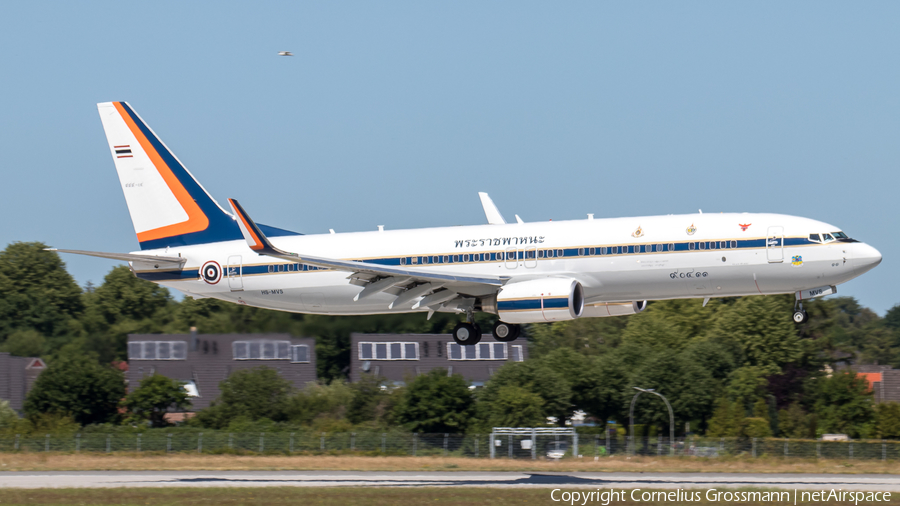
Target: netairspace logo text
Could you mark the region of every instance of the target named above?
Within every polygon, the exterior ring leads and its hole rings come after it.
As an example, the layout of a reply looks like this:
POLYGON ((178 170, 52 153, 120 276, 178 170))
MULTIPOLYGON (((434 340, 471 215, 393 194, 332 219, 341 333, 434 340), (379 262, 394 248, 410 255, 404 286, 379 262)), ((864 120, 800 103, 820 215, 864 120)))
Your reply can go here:
POLYGON ((720 491, 716 489, 708 489, 704 491, 691 490, 661 491, 657 490, 647 491, 640 489, 625 490, 601 489, 594 491, 565 491, 555 488, 551 493, 551 499, 556 502, 566 503, 572 506, 576 505, 598 504, 606 506, 616 502, 628 501, 637 502, 669 502, 678 503, 707 501, 708 502, 746 502, 798 504, 798 500, 805 503, 835 501, 857 504, 861 502, 891 502, 891 492, 875 492, 845 491, 841 489, 792 491, 720 491))

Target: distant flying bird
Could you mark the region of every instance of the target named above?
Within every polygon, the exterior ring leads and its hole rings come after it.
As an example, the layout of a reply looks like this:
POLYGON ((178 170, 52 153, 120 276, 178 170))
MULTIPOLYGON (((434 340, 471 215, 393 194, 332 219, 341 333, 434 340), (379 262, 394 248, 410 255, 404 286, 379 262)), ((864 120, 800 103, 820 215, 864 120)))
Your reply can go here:
POLYGON ((277 54, 280 56, 294 56, 292 52, 288 51, 281 51, 277 54))

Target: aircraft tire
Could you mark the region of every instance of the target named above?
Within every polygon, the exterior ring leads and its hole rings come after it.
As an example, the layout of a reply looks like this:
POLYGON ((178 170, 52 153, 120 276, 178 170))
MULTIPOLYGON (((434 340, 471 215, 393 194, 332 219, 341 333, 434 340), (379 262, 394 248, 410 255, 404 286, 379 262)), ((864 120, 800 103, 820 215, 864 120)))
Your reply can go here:
POLYGON ((510 324, 499 321, 493 325, 492 332, 494 339, 499 342, 511 342, 517 339, 520 334, 520 327, 514 324, 510 324))
POLYGON ((456 343, 462 346, 469 346, 477 344, 481 339, 481 332, 477 325, 466 323, 460 323, 453 329, 452 336, 456 343))
POLYGON ((802 311, 797 311, 793 313, 793 317, 792 318, 794 322, 800 324, 808 322, 809 317, 808 313, 804 310, 800 310, 802 311))

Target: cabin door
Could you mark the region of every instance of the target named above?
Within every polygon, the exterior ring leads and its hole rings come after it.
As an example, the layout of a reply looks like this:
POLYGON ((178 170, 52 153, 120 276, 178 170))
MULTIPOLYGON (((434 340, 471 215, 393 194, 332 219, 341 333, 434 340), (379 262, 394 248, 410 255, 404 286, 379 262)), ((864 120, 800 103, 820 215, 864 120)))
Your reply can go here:
POLYGON ((242 257, 239 255, 233 255, 228 258, 228 263, 226 267, 226 270, 229 287, 232 291, 243 291, 242 278, 242 257))
POLYGON ((773 263, 783 262, 784 258, 783 245, 784 247, 784 228, 781 226, 773 226, 768 228, 766 240, 766 251, 768 262, 773 263))

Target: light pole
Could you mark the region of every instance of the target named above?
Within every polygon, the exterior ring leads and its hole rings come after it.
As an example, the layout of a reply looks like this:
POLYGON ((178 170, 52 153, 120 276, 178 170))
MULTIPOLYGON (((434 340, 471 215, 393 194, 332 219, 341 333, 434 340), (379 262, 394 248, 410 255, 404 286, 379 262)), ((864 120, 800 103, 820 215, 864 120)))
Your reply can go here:
POLYGON ((630 425, 629 430, 632 443, 632 456, 635 452, 634 424, 633 411, 637 398, 643 393, 651 393, 662 398, 666 405, 670 416, 670 439, 669 443, 670 449, 670 455, 674 450, 674 415, 671 406, 666 398, 661 394, 655 391, 655 389, 644 389, 636 387, 632 387, 638 391, 633 398, 631 403, 629 416, 630 420, 630 425))

